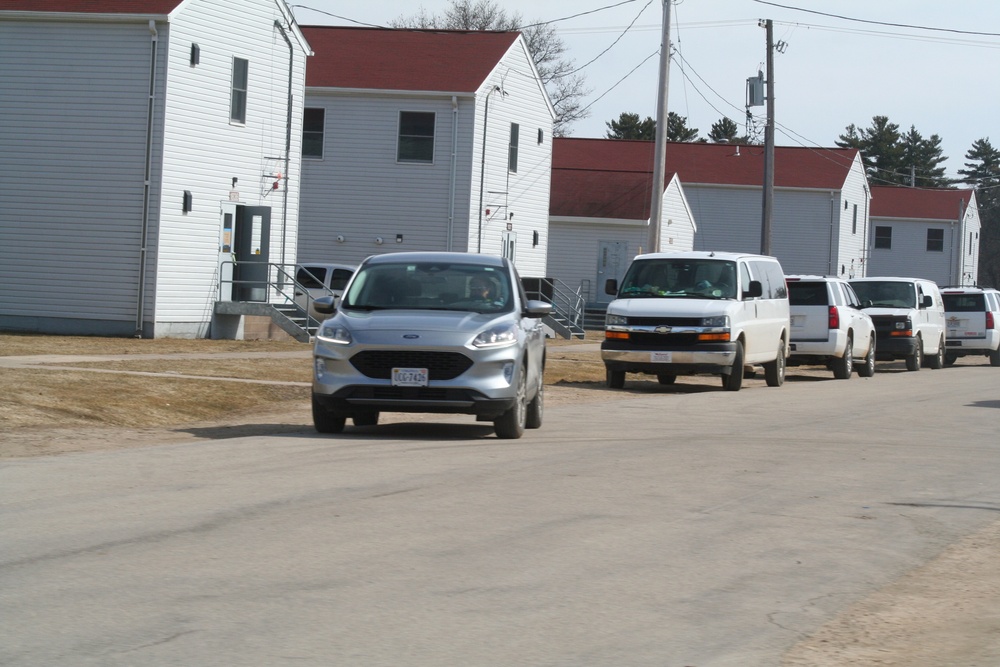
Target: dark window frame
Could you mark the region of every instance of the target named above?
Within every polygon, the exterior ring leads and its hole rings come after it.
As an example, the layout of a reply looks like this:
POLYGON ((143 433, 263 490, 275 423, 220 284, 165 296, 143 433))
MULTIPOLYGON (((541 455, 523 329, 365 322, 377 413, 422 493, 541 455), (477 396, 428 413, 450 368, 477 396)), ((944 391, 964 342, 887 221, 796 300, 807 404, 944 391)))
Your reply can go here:
POLYGON ((233 58, 231 90, 230 122, 241 124, 246 124, 247 110, 249 67, 249 60, 236 57, 233 58))
POLYGON ((325 151, 325 108, 319 107, 306 107, 303 112, 302 147, 302 157, 312 159, 323 159, 325 151), (319 116, 317 124, 317 115, 319 116))
POLYGON ((398 116, 397 149, 396 159, 397 163, 410 164, 433 164, 436 133, 436 113, 423 111, 400 111, 398 116))
POLYGON ((518 169, 519 130, 519 124, 512 122, 510 126, 510 134, 508 152, 508 171, 511 173, 517 173, 518 169))
POLYGON ((873 248, 876 249, 891 249, 892 245, 892 226, 875 225, 874 229, 873 248))
POLYGON ((926 252, 944 252, 944 228, 927 228, 926 247, 926 252))

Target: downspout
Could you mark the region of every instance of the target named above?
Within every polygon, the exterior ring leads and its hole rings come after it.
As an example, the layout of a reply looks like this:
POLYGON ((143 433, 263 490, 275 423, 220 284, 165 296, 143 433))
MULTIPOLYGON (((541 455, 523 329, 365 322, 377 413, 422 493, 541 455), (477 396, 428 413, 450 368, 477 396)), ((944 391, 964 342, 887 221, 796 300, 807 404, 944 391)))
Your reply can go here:
POLYGON ((838 207, 836 201, 835 192, 830 190, 830 206, 831 210, 830 221, 829 242, 828 265, 827 275, 837 276, 834 264, 834 238, 836 211, 838 207))
POLYGON ((458 105, 457 96, 453 95, 451 99, 453 112, 452 127, 452 140, 451 169, 449 189, 449 212, 447 229, 446 250, 451 252, 453 248, 453 235, 455 211, 455 200, 457 173, 457 137, 458 105))
POLYGON ((482 253, 483 202, 484 188, 485 162, 487 127, 488 116, 489 98, 492 93, 500 90, 499 85, 494 85, 487 94, 485 99, 481 161, 481 173, 479 199, 478 230, 478 237, 477 252, 482 253))
POLYGON ((960 198, 959 205, 958 229, 959 239, 958 243, 954 242, 955 231, 953 223, 952 228, 952 234, 953 238, 952 249, 953 258, 952 265, 952 270, 959 268, 958 280, 951 283, 957 285, 965 285, 965 255, 964 248, 960 247, 964 245, 965 233, 964 225, 965 209, 965 200, 960 198), (954 253, 957 246, 959 253, 959 261, 954 261, 954 253))
POLYGON ((861 253, 862 272, 860 277, 867 277, 867 266, 869 255, 869 234, 868 229, 870 218, 870 206, 871 194, 866 185, 864 189, 865 199, 863 231, 863 243, 861 253))
POLYGON ((294 48, 283 27, 279 21, 275 20, 275 24, 289 49, 288 79, 287 86, 288 90, 287 101, 284 164, 285 185, 283 194, 282 211, 281 257, 281 264, 287 263, 286 250, 287 222, 289 179, 290 153, 293 111, 293 88, 294 48))
POLYGON ((151 35, 149 86, 147 105, 147 117, 143 192, 137 297, 134 337, 139 338, 143 337, 143 320, 145 305, 145 292, 147 261, 147 247, 149 232, 149 220, 152 153, 152 141, 154 112, 157 56, 158 52, 158 34, 154 20, 150 20, 148 24, 151 35))

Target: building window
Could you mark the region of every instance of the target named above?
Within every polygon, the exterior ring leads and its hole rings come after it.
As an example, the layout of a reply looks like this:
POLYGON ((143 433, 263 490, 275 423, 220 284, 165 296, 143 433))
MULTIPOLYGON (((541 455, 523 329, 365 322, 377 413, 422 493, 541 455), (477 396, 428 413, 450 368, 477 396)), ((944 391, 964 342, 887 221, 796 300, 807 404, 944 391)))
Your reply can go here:
POLYGON ((888 226, 875 226, 874 237, 874 249, 891 249, 892 237, 892 228, 888 226))
POLYGON ((927 229, 927 237, 926 248, 928 252, 942 252, 944 243, 944 229, 927 229))
POLYGON ((397 149, 397 161, 403 162, 432 163, 434 150, 435 115, 431 112, 405 112, 400 112, 398 144, 397 149))
POLYGON ((973 253, 973 249, 974 239, 973 234, 971 231, 969 235, 970 237, 968 254, 971 256, 973 253))
POLYGON ((248 81, 248 61, 244 59, 233 58, 232 86, 230 121, 243 124, 246 120, 247 97, 248 81))
POLYGON ((517 173, 518 167, 518 152, 519 130, 519 125, 516 123, 511 123, 509 148, 508 163, 508 170, 512 173, 517 173))
POLYGON ((856 234, 857 231, 858 208, 857 204, 853 205, 852 229, 852 234, 856 234))
POLYGON ((302 153, 303 157, 315 158, 323 158, 324 141, 325 109, 321 108, 307 108, 304 111, 303 126, 302 153))

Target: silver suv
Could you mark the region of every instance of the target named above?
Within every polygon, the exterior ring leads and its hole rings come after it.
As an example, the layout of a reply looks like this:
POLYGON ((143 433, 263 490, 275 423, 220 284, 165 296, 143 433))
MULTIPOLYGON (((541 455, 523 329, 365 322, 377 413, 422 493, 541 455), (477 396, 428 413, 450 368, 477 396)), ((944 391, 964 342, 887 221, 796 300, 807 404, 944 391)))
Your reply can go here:
POLYGON ((341 433, 348 417, 357 426, 377 425, 380 411, 474 414, 478 421, 491 421, 499 438, 520 438, 526 428, 539 428, 542 422, 545 351, 545 332, 540 320, 551 312, 552 304, 528 300, 513 264, 505 258, 475 254, 428 252, 424 253, 395 253, 369 257, 357 268, 336 309, 332 297, 317 298, 316 310, 332 316, 325 320, 315 336, 312 405, 314 426, 320 433, 341 433))
POLYGON ((992 288, 966 287, 944 288, 942 294, 945 309, 946 327, 946 344, 945 363, 951 365, 961 356, 988 356, 991 366, 1000 366, 1000 292, 992 288))
POLYGON ((832 277, 801 275, 785 276, 789 295, 791 328, 789 365, 826 364, 837 379, 850 379, 857 359, 864 360, 857 367, 858 376, 869 377, 874 376, 876 339, 873 321, 861 308, 861 303, 851 286, 844 280, 832 277))

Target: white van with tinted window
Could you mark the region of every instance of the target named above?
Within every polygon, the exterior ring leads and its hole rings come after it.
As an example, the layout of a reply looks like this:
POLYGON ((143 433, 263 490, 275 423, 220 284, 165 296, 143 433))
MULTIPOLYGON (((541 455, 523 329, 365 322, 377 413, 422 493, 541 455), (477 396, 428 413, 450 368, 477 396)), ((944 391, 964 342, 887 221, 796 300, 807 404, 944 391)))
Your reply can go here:
POLYGON ((917 371, 923 366, 938 370, 944 366, 946 348, 945 312, 941 293, 936 283, 927 279, 896 277, 868 277, 851 280, 851 285, 861 302, 863 308, 873 321, 876 332, 876 359, 886 361, 904 359, 907 371, 917 371))
POLYGON ((606 292, 617 297, 608 305, 604 339, 601 348, 609 388, 623 388, 626 373, 654 374, 661 384, 673 384, 679 375, 714 374, 721 376, 723 388, 734 392, 741 389, 745 366, 763 365, 768 386, 780 386, 784 382, 790 330, 789 303, 784 274, 778 261, 772 257, 734 253, 698 252, 652 253, 635 257, 620 284, 615 280, 606 281, 606 292))

